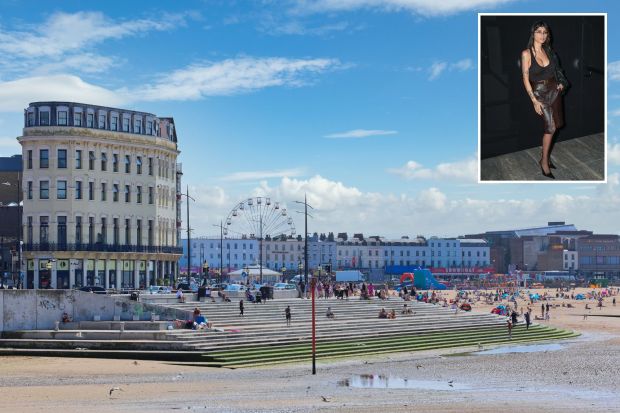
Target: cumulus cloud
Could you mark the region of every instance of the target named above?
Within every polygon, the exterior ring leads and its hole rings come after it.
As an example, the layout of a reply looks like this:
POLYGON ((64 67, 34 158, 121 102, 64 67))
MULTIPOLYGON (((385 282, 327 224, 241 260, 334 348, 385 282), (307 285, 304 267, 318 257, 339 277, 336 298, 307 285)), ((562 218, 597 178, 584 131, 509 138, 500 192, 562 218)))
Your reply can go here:
POLYGON ((54 100, 61 101, 96 102, 101 105, 116 106, 127 103, 128 97, 121 91, 113 91, 85 82, 80 77, 69 75, 56 75, 52 76, 37 76, 5 82, 0 82, 0 112, 21 112, 30 102, 37 101, 54 100))
POLYGON ((301 175, 304 172, 300 169, 288 169, 286 170, 258 171, 254 171, 238 172, 224 176, 225 177, 220 178, 225 181, 256 181, 273 178, 294 177, 301 175))
MULTIPOLYGON (((278 201, 294 220, 299 233, 303 233, 303 215, 294 212, 303 208, 294 202, 301 201, 307 196, 308 203, 314 207, 309 224, 309 232, 362 232, 366 235, 383 235, 389 237, 422 234, 426 235, 455 236, 492 230, 530 227, 544 224, 548 221, 561 220, 575 224, 580 229, 610 232, 608 223, 620 221, 620 196, 617 191, 620 180, 619 174, 610 174, 607 185, 597 185, 595 190, 578 195, 559 193, 536 199, 516 193, 508 198, 489 196, 495 189, 480 188, 477 193, 462 197, 451 195, 438 187, 431 187, 409 194, 365 192, 353 186, 317 175, 306 179, 283 178, 272 186, 263 181, 251 191, 251 196, 269 196, 273 202, 278 201)), ((192 205, 192 216, 198 216, 191 221, 198 235, 219 234, 219 229, 211 226, 223 220, 237 203, 248 197, 228 194, 220 187, 203 187, 198 188, 197 206, 192 205)), ((524 189, 523 194, 529 193, 524 189)))
POLYGON ((464 181, 477 181, 477 161, 474 157, 463 160, 449 163, 442 163, 438 164, 433 168, 425 167, 421 164, 413 160, 409 161, 403 166, 399 168, 394 168, 388 169, 388 172, 399 176, 407 180, 420 179, 444 179, 464 181))
POLYGON ((345 11, 353 11, 361 9, 375 9, 388 12, 395 12, 404 11, 429 17, 453 14, 468 10, 475 10, 481 8, 488 9, 512 2, 515 0, 400 0, 319 0, 315 1, 305 0, 298 0, 294 10, 298 13, 319 13, 345 11))
POLYGON ((376 130, 358 129, 354 129, 356 130, 351 130, 344 132, 335 133, 323 136, 326 138, 363 138, 373 136, 393 135, 399 133, 393 130, 376 130))
POLYGON ((278 86, 301 86, 310 82, 313 76, 340 67, 340 62, 335 59, 318 58, 314 59, 296 59, 275 57, 266 58, 241 57, 222 61, 199 64, 195 64, 162 76, 157 83, 145 86, 138 92, 142 100, 152 101, 157 100, 193 100, 208 96, 222 96, 250 92, 260 89, 278 86))

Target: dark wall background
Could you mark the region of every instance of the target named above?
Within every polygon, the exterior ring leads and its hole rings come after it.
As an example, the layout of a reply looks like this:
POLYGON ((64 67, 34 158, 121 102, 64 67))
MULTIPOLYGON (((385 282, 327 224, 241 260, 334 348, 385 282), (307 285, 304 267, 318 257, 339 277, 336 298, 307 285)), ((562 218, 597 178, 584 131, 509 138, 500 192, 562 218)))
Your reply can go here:
POLYGON ((520 54, 527 46, 531 25, 538 20, 545 20, 551 29, 553 48, 558 55, 562 67, 571 86, 563 98, 565 126, 556 133, 556 141, 562 141, 596 133, 604 132, 605 113, 604 108, 604 78, 605 74, 604 47, 604 16, 498 16, 481 16, 481 51, 480 55, 481 85, 481 157, 486 158, 540 146, 543 131, 542 120, 536 113, 523 85, 520 64, 520 54))

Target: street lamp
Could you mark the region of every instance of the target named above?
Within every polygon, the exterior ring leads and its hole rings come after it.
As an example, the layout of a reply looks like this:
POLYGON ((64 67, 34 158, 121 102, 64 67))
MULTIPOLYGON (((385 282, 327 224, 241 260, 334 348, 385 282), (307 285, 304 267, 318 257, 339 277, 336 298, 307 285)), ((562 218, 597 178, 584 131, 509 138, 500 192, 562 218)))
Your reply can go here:
POLYGON ((282 275, 282 279, 281 282, 285 282, 286 277, 286 273, 287 269, 285 265, 284 264, 281 270, 282 275))
POLYGON ((190 284, 191 270, 191 235, 189 208, 190 200, 195 201, 194 197, 189 196, 189 190, 187 185, 185 194, 181 193, 178 195, 185 196, 187 200, 187 243, 188 247, 187 249, 188 253, 187 274, 187 281, 188 285, 190 284))
POLYGON ((223 259, 223 225, 222 220, 219 225, 212 224, 213 226, 221 228, 220 229, 220 254, 219 252, 220 258, 220 264, 218 278, 218 283, 220 284, 222 283, 222 279, 223 259))
MULTIPOLYGON (((22 201, 21 198, 21 175, 18 171, 17 178, 17 211, 18 216, 17 223, 17 230, 18 241, 16 247, 18 254, 17 277, 20 280, 17 284, 15 278, 15 273, 13 273, 13 281, 14 285, 20 286, 23 288, 22 260, 22 246, 23 244, 21 234, 22 236, 22 226, 21 209, 20 205, 22 201)), ((3 182, 2 184, 6 186, 15 186, 10 182, 3 182)))

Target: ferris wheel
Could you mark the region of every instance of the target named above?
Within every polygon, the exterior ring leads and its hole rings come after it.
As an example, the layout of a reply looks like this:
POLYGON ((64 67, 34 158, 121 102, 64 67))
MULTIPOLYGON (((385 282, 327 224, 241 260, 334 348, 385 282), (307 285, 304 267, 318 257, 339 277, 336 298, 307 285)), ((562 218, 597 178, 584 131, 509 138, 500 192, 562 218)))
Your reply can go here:
POLYGON ((223 231, 224 235, 243 238, 251 238, 263 239, 267 237, 274 238, 282 236, 293 236, 296 234, 293 219, 289 216, 286 208, 281 207, 279 202, 275 202, 267 197, 253 197, 240 202, 231 210, 226 219, 223 231))

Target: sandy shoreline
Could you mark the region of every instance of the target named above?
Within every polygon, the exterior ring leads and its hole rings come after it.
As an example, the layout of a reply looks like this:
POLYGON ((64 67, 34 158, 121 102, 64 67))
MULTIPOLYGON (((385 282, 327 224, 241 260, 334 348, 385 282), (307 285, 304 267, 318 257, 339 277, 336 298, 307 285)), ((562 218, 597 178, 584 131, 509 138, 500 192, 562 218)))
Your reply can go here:
MULTIPOLYGON (((594 300, 587 320, 583 319, 585 301, 570 301, 576 308, 559 307, 551 309, 551 320, 545 323, 582 332, 582 337, 564 341, 546 351, 519 353, 446 356, 466 349, 392 354, 379 357, 318 361, 318 374, 312 377, 309 365, 298 364, 239 370, 216 369, 152 361, 17 357, 0 357, 0 412, 37 412, 59 410, 65 413, 77 412, 192 411, 233 412, 250 411, 285 412, 337 411, 342 412, 469 411, 494 412, 499 411, 620 411, 620 317, 600 317, 596 315, 620 315, 620 307, 613 307, 607 298, 602 309, 597 309, 594 300), (343 381, 360 375, 371 375, 375 381, 381 377, 406 380, 416 386, 407 389, 389 388, 355 388, 342 385, 343 381), (446 386, 449 381, 459 384, 456 389, 446 386), (109 389, 121 387, 110 396, 109 389)), ((473 311, 489 312, 492 306, 474 302, 473 311)), ((533 306, 534 314, 540 314, 540 303, 533 306)), ((559 304, 563 300, 550 300, 559 304)))

